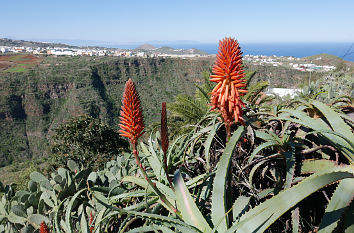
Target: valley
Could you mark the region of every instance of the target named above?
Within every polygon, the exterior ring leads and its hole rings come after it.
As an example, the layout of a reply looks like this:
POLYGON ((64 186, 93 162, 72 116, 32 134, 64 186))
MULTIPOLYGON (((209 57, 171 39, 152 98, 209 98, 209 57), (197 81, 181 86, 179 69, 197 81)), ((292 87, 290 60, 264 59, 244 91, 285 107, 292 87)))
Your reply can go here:
MULTIPOLYGON (((161 102, 172 102, 177 94, 193 95, 196 86, 204 81, 202 72, 209 72, 215 58, 211 57, 189 58, 167 58, 160 57, 152 58, 126 57, 54 56, 22 54, 0 55, 0 63, 9 65, 0 71, 0 166, 5 166, 18 161, 26 161, 35 158, 47 157, 49 153, 49 143, 54 131, 60 124, 73 117, 85 114, 100 119, 114 129, 118 129, 118 117, 120 109, 123 88, 127 79, 131 78, 136 82, 144 109, 144 115, 147 126, 159 120, 159 110, 161 102)), ((269 81, 270 87, 293 88, 301 88, 307 84, 309 79, 309 73, 293 69, 287 66, 260 65, 246 60, 244 64, 246 71, 257 71, 252 82, 269 81)), ((311 81, 315 81, 327 74, 322 72, 312 72, 311 81)), ((337 58, 335 65, 341 64, 337 58)), ((347 73, 352 76, 352 71, 347 73)), ((352 66, 346 66, 352 70, 352 66)))

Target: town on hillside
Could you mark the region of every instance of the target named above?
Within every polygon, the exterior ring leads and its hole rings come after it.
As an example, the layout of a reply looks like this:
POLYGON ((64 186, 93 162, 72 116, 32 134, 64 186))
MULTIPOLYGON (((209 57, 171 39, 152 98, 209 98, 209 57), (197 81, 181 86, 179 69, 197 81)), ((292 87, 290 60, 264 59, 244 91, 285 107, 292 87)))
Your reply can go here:
POLYGON ((83 47, 72 46, 61 44, 57 44, 42 42, 38 42, 20 43, 17 41, 4 38, 2 40, 0 37, 0 54, 5 54, 28 53, 36 55, 42 54, 43 55, 66 56, 105 56, 128 57, 141 57, 145 58, 150 57, 175 57, 184 58, 203 57, 207 57, 211 56, 204 52, 196 49, 176 49, 168 47, 155 48, 154 46, 145 44, 133 49, 108 48, 100 47, 95 47, 91 46, 83 47))
MULTIPOLYGON (((11 39, 0 38, 0 54, 10 54, 27 53, 37 55, 68 56, 105 56, 128 57, 143 57, 141 58, 156 57, 191 58, 206 57, 213 57, 216 55, 211 55, 197 49, 176 49, 169 47, 163 47, 157 48, 149 44, 145 44, 133 49, 108 48, 100 47, 81 47, 41 42, 32 42, 11 40, 11 39)), ((335 70, 337 66, 326 64, 328 65, 319 65, 306 61, 306 59, 289 56, 280 56, 250 55, 246 54, 243 59, 245 63, 249 63, 253 65, 259 65, 280 66, 306 72, 326 72, 335 70)), ((322 58, 318 57, 317 60, 322 58)))
MULTIPOLYGON (((332 71, 336 69, 336 67, 332 65, 317 65, 312 63, 304 63, 305 60, 302 58, 297 58, 290 56, 289 57, 283 56, 278 56, 272 55, 274 56, 254 55, 245 55, 244 57, 244 61, 249 62, 254 65, 269 65, 277 67, 278 66, 283 66, 291 68, 296 70, 303 71, 311 72, 314 71, 324 71, 322 72, 332 71)), ((323 58, 319 57, 318 56, 317 60, 321 60, 323 58)))

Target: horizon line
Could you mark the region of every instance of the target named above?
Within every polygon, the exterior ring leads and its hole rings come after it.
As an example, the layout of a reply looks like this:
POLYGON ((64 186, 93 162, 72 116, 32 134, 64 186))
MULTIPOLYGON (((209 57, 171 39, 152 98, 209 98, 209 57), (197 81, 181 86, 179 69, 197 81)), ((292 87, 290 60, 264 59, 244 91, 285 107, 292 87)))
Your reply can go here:
MULTIPOLYGON (((120 41, 120 42, 100 40, 90 39, 60 39, 56 38, 52 39, 48 38, 29 38, 19 39, 18 37, 8 36, 2 36, 1 39, 22 40, 27 41, 47 43, 66 43, 70 42, 75 43, 81 42, 90 43, 96 43, 116 45, 130 45, 153 44, 190 44, 188 45, 195 44, 218 44, 220 41, 206 41, 184 40, 151 40, 124 42, 120 41)), ((287 43, 354 43, 354 41, 331 41, 333 40, 327 41, 288 41, 256 41, 238 40, 239 43, 243 44, 260 43, 258 44, 287 43)))

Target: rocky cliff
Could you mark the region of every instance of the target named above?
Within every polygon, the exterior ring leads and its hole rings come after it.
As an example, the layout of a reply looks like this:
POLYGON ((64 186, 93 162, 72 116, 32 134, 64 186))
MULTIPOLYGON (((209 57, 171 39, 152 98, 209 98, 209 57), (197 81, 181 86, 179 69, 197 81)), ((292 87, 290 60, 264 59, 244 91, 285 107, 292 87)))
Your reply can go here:
POLYGON ((0 72, 0 167, 18 160, 48 155, 48 141, 55 128, 64 121, 74 116, 85 114, 100 118, 113 127, 117 127, 119 112, 124 84, 127 79, 131 78, 136 82, 141 98, 147 124, 159 119, 159 109, 162 101, 172 101, 175 95, 179 93, 193 93, 195 88, 194 84, 201 81, 202 72, 209 69, 212 63, 211 59, 175 59, 153 58, 144 59, 130 58, 119 58, 105 57, 101 58, 79 57, 44 57, 41 63, 30 71, 14 73, 8 72, 0 72))

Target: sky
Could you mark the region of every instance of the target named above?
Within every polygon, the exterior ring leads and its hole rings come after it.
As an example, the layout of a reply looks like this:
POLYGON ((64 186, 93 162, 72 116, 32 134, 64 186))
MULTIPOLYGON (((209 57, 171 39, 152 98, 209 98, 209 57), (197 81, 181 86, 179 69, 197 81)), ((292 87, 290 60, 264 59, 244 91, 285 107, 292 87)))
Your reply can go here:
POLYGON ((354 0, 346 0, 241 0, 125 0, 1 0, 0 7, 0 37, 29 40, 43 39, 52 40, 57 39, 102 41, 116 43, 128 43, 154 41, 189 41, 205 43, 214 43, 227 36, 234 37, 242 42, 354 42, 354 0))

